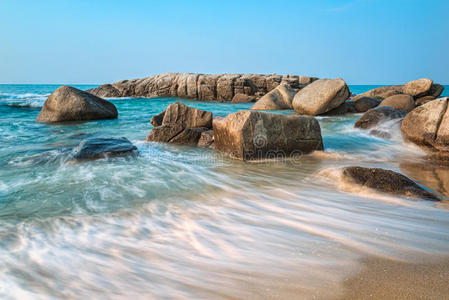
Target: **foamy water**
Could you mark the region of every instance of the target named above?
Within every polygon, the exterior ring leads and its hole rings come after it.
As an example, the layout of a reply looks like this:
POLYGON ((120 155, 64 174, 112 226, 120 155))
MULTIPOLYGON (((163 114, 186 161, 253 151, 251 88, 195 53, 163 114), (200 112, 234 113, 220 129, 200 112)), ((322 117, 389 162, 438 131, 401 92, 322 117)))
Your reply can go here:
MULTIPOLYGON (((424 163, 422 150, 404 143, 395 124, 384 126, 393 136, 391 140, 377 138, 352 127, 358 117, 319 117, 326 151, 314 153, 294 161, 247 163, 231 160, 211 150, 143 142, 151 127, 148 120, 175 99, 112 99, 119 111, 119 119, 62 125, 46 125, 33 122, 40 109, 9 105, 18 98, 0 98, 1 129, 0 168, 0 298, 129 298, 178 299, 333 298, 343 293, 342 281, 356 271, 358 259, 365 256, 378 256, 411 261, 417 256, 437 256, 449 253, 449 211, 432 202, 358 193, 340 189, 338 178, 322 175, 343 166, 354 165, 386 168, 401 172, 443 197, 449 196, 449 169, 424 163), (80 164, 68 164, 66 153, 82 139, 93 137, 127 137, 139 148, 139 157, 116 158, 80 164)), ((188 104, 223 116, 232 112, 249 108, 250 104, 227 104, 183 101, 188 104)), ((36 87, 0 87, 1 95, 34 93, 42 96, 41 105, 54 86, 36 87)))

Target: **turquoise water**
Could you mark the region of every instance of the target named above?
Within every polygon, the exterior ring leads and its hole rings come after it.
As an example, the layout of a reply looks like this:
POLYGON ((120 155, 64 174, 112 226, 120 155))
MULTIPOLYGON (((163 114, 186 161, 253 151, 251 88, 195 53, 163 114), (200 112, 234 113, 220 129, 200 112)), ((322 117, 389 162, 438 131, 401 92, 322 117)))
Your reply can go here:
MULTIPOLYGON (((403 142, 398 129, 387 124, 393 135, 393 140, 378 139, 352 127, 360 115, 319 118, 326 151, 305 156, 299 161, 248 163, 231 160, 211 150, 143 142, 151 129, 150 118, 175 101, 210 111, 219 116, 250 108, 251 104, 215 103, 162 98, 151 99, 135 98, 111 99, 119 111, 119 119, 51 125, 33 122, 46 98, 58 86, 52 85, 0 85, 0 265, 0 298, 81 298, 85 297, 214 298, 246 298, 293 297, 299 292, 308 296, 339 292, 342 278, 352 271, 359 257, 373 255, 404 259, 423 254, 437 255, 449 252, 449 211, 441 204, 343 191, 338 181, 323 176, 324 171, 347 165, 375 166, 400 171, 441 196, 449 196, 449 168, 425 164, 421 149, 403 142), (74 165, 68 163, 63 151, 75 146, 85 137, 122 137, 126 137, 138 147, 140 156, 107 159, 74 165)), ((350 86, 353 93, 365 92, 374 86, 350 86)), ((74 86, 85 90, 94 86, 74 86)))

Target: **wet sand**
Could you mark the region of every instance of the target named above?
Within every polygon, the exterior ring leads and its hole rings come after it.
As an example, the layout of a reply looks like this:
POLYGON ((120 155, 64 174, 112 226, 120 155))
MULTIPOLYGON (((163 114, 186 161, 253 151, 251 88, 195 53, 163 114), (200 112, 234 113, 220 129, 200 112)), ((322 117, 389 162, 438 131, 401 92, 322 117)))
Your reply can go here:
POLYGON ((432 261, 413 263, 404 262, 380 258, 366 258, 361 260, 362 266, 361 271, 351 278, 344 281, 345 293, 340 299, 348 300, 357 299, 449 299, 449 257, 446 258, 432 259, 432 261))

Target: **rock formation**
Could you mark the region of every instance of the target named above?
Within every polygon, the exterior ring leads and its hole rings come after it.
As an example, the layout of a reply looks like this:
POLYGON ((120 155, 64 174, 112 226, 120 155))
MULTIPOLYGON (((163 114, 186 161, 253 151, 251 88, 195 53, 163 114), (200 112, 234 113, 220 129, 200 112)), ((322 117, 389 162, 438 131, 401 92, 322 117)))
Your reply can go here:
POLYGON ((405 94, 401 94, 397 95, 391 96, 383 100, 379 105, 380 106, 388 106, 398 110, 409 112, 415 108, 415 102, 412 96, 405 94))
POLYGON ((355 123, 354 128, 369 129, 377 126, 383 122, 404 117, 405 112, 399 111, 391 107, 387 106, 380 106, 369 110, 355 123))
POLYGON ((83 140, 74 150, 73 155, 73 159, 79 161, 90 160, 113 157, 117 156, 133 154, 137 154, 137 149, 127 138, 121 137, 123 138, 91 138, 83 140))
POLYGON ((275 110, 292 109, 292 102, 297 90, 293 89, 287 84, 281 84, 260 98, 251 108, 255 110, 275 110))

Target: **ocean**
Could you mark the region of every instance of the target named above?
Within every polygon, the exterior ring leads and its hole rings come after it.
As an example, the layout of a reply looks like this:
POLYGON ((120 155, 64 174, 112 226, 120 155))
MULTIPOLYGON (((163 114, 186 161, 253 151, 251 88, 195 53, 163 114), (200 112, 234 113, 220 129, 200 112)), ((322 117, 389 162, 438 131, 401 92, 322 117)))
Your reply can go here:
MULTIPOLYGON (((377 257, 413 262, 419 257, 438 257, 449 253, 449 212, 447 204, 360 193, 341 189, 339 182, 324 175, 339 167, 353 165, 385 168, 400 172, 442 197, 449 197, 449 167, 432 165, 424 161, 422 149, 402 141, 399 128, 391 140, 380 139, 352 126, 361 114, 319 118, 326 152, 307 155, 296 161, 246 163, 230 159, 208 149, 143 142, 151 129, 150 118, 176 101, 222 116, 251 107, 251 103, 231 104, 163 98, 133 98, 111 99, 119 111, 119 119, 61 124, 43 124, 34 122, 47 96, 59 85, 0 85, 0 298, 85 298, 222 299, 295 298, 299 293, 306 298, 330 298, 343 293, 344 280, 358 269, 360 258, 377 257), (126 137, 138 147, 139 157, 119 157, 69 165, 64 150, 72 148, 87 137, 126 137)), ((377 86, 349 86, 356 95, 377 86)), ((85 90, 96 85, 73 85, 85 90)), ((449 85, 443 95, 449 96, 449 85)))

